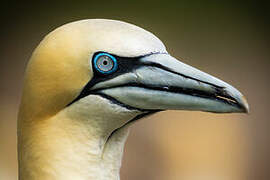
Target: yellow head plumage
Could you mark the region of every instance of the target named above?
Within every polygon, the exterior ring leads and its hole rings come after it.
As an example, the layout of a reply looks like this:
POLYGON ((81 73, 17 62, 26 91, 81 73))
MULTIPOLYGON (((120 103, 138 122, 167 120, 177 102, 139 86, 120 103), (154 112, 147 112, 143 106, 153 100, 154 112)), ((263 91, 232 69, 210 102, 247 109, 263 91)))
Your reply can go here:
POLYGON ((216 112, 248 112, 248 105, 240 92, 228 84, 222 81, 179 61, 168 54, 165 47, 161 41, 151 33, 134 25, 114 20, 92 19, 74 22, 63 26, 55 30, 45 37, 33 53, 26 69, 23 92, 18 121, 18 130, 20 177, 25 180, 40 179, 98 179, 117 179, 121 161, 122 148, 128 131, 122 130, 130 121, 140 118, 147 114, 169 109, 177 109, 198 110, 216 112), (108 61, 102 65, 106 66, 111 63, 116 68, 114 72, 101 74, 95 61, 101 51, 108 61))

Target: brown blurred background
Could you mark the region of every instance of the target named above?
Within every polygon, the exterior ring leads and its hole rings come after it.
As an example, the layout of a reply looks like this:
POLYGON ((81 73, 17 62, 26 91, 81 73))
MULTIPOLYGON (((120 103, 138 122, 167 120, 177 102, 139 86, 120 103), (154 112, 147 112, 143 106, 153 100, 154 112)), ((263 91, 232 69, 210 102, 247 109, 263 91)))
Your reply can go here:
POLYGON ((269 109, 270 105, 269 80, 270 58, 269 39, 269 3, 261 1, 191 1, 187 0, 169 1, 148 0, 127 1, 90 0, 86 1, 70 1, 56 2, 50 1, 36 2, 17 1, 1 2, 0 55, 0 101, 0 180, 17 180, 16 143, 16 117, 20 100, 24 70, 31 53, 45 35, 57 27, 72 21, 89 18, 103 18, 123 20, 140 26, 156 34, 166 45, 169 52, 176 57, 189 64, 218 77, 233 85, 245 94, 251 107, 251 114, 215 114, 198 112, 176 111, 163 112, 137 122, 133 127, 126 146, 121 174, 121 180, 270 180, 270 126, 269 109))

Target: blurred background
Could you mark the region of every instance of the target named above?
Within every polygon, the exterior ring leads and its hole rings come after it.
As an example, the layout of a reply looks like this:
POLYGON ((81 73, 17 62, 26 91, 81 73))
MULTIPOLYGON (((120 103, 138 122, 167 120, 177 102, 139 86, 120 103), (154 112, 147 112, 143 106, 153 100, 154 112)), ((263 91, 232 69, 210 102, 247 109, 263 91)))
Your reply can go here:
POLYGON ((178 0, 174 1, 143 0, 131 1, 87 0, 89 1, 42 1, 38 2, 10 1, 1 3, 0 54, 0 174, 0 180, 17 180, 16 133, 16 118, 21 94, 24 71, 32 52, 46 34, 59 26, 72 21, 90 18, 102 18, 123 20, 140 26, 152 32, 162 40, 171 54, 184 62, 218 77, 233 85, 241 91, 247 98, 251 108, 250 114, 216 114, 199 112, 177 111, 169 111, 160 113, 139 121, 133 125, 131 133, 127 142, 121 172, 121 180, 270 180, 270 122, 269 115, 270 99, 269 70, 270 66, 269 3, 261 1, 207 1, 178 0))

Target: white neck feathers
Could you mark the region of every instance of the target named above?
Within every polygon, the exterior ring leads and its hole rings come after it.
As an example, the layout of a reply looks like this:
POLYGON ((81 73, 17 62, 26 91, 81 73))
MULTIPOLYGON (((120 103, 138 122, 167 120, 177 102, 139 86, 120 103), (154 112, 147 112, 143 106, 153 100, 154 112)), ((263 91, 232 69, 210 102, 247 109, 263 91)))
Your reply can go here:
POLYGON ((85 98, 70 107, 66 108, 51 118, 37 121, 22 121, 19 125, 18 133, 19 149, 19 166, 20 180, 50 180, 54 179, 61 180, 118 180, 124 146, 128 133, 128 127, 123 127, 118 130, 111 136, 110 135, 114 130, 124 125, 129 120, 135 117, 140 112, 134 111, 132 114, 131 111, 114 104, 109 103, 111 107, 111 111, 116 111, 118 116, 108 116, 105 114, 111 114, 106 106, 106 112, 102 112, 101 106, 109 101, 97 96, 91 96, 92 100, 85 98), (92 106, 93 109, 89 110, 91 101, 96 106, 92 106))

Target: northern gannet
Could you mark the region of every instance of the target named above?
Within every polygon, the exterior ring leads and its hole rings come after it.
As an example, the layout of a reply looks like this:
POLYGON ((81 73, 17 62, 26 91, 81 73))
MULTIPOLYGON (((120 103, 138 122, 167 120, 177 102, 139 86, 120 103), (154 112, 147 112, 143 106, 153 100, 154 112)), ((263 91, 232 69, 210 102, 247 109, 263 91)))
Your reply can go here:
POLYGON ((241 112, 247 112, 249 108, 247 102, 239 91, 230 85, 212 76, 183 63, 170 55, 161 41, 153 34, 141 28, 131 24, 115 20, 95 19, 88 19, 67 24, 58 28, 45 37, 33 53, 26 69, 23 92, 18 119, 18 141, 19 175, 20 180, 119 180, 119 172, 124 145, 128 134, 129 125, 136 120, 153 113, 169 109, 180 110, 196 110, 220 113, 241 112))

